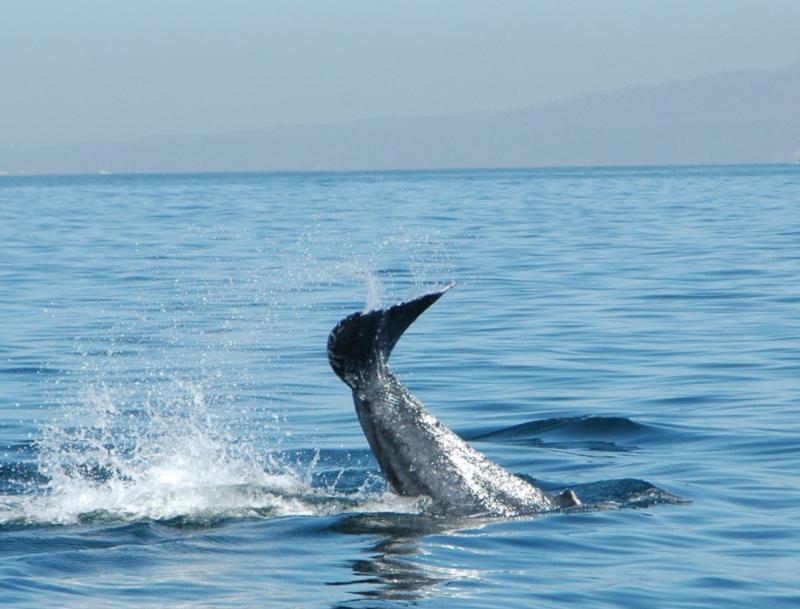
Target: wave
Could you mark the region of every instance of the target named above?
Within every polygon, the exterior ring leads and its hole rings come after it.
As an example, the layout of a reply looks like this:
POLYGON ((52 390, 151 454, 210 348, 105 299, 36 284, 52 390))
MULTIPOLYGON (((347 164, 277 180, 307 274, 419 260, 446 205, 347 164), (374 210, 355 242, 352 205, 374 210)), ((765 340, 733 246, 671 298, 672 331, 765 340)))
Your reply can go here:
POLYGON ((666 440, 671 433, 665 429, 637 422, 625 417, 609 416, 577 416, 552 418, 532 421, 492 431, 481 431, 464 434, 465 439, 475 442, 489 442, 543 446, 568 449, 584 449, 602 451, 625 452, 638 449, 640 443, 666 440))

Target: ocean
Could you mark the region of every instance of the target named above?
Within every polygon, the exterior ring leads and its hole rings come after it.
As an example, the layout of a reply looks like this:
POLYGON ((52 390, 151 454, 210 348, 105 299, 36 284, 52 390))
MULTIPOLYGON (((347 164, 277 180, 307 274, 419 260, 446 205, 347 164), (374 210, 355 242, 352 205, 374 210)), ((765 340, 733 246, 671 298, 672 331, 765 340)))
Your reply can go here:
POLYGON ((695 167, 39 177, 0 177, 0 606, 14 609, 155 607, 433 608, 800 607, 800 169, 796 166, 695 167), (424 502, 390 493, 358 424, 349 390, 330 370, 324 346, 335 322, 354 311, 395 303, 454 281, 457 285, 410 327, 391 357, 396 374, 438 418, 500 464, 550 489, 573 488, 585 501, 584 508, 508 519, 434 517, 425 512, 424 502))

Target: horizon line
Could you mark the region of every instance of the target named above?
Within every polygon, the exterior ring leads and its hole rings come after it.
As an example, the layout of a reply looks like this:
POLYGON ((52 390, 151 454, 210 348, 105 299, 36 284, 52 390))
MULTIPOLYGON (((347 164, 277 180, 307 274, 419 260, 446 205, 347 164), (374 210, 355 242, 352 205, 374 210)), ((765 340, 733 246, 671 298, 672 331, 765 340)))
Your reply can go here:
POLYGON ((381 169, 284 169, 242 170, 153 171, 117 172, 102 170, 91 172, 75 172, 15 173, 0 170, 0 179, 9 178, 63 178, 67 177, 82 178, 144 177, 248 175, 307 175, 422 173, 491 172, 544 171, 619 170, 666 169, 703 169, 740 167, 744 168, 795 167, 800 166, 800 160, 794 161, 762 163, 706 163, 694 164, 688 163, 634 164, 542 165, 520 166, 460 166, 435 168, 427 167, 418 168, 412 167, 404 167, 381 169))

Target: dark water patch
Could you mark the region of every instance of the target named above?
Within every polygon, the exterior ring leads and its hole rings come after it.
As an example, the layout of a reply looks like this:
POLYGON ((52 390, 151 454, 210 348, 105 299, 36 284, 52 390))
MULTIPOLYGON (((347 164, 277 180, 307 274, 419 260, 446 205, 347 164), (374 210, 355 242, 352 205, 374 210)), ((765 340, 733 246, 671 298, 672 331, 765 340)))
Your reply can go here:
POLYGON ((588 511, 610 507, 624 509, 633 509, 648 508, 659 505, 678 505, 691 503, 691 499, 679 497, 644 480, 634 479, 616 479, 575 485, 571 486, 582 502, 582 506, 573 509, 588 511))
POLYGON ((96 523, 83 523, 70 527, 57 527, 50 525, 41 525, 37 527, 29 527, 25 539, 25 544, 28 552, 41 554, 50 553, 55 550, 68 551, 107 549, 122 546, 147 544, 157 541, 156 537, 149 533, 149 525, 145 523, 121 524, 117 522, 107 526, 103 520, 97 520, 96 523))
POLYGON ((119 279, 124 282, 137 283, 142 283, 157 282, 159 277, 154 276, 137 274, 133 273, 127 273, 122 275, 119 279))
POLYGON ((687 274, 689 276, 696 277, 701 280, 708 278, 719 278, 726 279, 744 277, 768 277, 771 273, 765 269, 755 268, 748 268, 743 267, 739 268, 724 268, 710 269, 687 274))
POLYGON ((645 301, 674 301, 678 302, 685 301, 716 301, 739 300, 749 300, 763 298, 768 295, 765 293, 732 290, 700 290, 685 292, 642 294, 638 298, 645 301))
POLYGON ((771 299, 775 302, 785 304, 795 304, 800 303, 800 296, 795 296, 789 295, 787 296, 775 296, 771 299))
POLYGON ((26 461, 35 456, 36 450, 36 441, 31 439, 1 444, 0 445, 0 453, 6 461, 12 462, 15 460, 26 461))
POLYGON ((120 349, 112 348, 105 349, 93 349, 77 351, 73 354, 83 357, 100 358, 124 358, 142 356, 142 350, 120 349))
POLYGON ((0 598, 9 603, 14 602, 23 602, 32 595, 40 597, 44 594, 50 595, 54 598, 65 597, 74 601, 85 596, 72 582, 66 581, 59 585, 45 578, 32 578, 28 576, 27 570, 20 570, 22 574, 17 576, 13 575, 2 578, 3 588, 0 598))
POLYGON ((57 376, 67 374, 68 371, 42 364, 38 366, 10 366, 0 367, 0 374, 19 376, 57 376))
POLYGON ((665 428, 639 423, 625 417, 591 416, 579 416, 577 417, 562 417, 533 421, 489 432, 478 431, 464 433, 463 437, 468 441, 550 446, 550 447, 584 449, 603 451, 619 451, 623 452, 638 449, 638 444, 668 441, 674 434, 665 428))
MULTIPOLYGON (((765 364, 758 362, 745 362, 723 361, 709 361, 707 362, 698 362, 693 364, 693 367, 698 369, 723 370, 729 369, 732 370, 740 370, 757 369, 765 364)), ((737 378, 735 377, 726 377, 729 378, 737 378)))
POLYGON ((0 463, 0 493, 7 495, 14 495, 29 492, 33 489, 39 488, 47 482, 48 478, 41 474, 37 465, 33 463, 0 463))
MULTIPOLYGON (((747 398, 726 395, 710 394, 699 394, 695 395, 688 395, 651 398, 640 400, 641 404, 649 406, 670 409, 675 407, 714 405, 729 403, 734 399, 743 400, 747 398)), ((693 376, 686 380, 697 381, 697 377, 693 376)))

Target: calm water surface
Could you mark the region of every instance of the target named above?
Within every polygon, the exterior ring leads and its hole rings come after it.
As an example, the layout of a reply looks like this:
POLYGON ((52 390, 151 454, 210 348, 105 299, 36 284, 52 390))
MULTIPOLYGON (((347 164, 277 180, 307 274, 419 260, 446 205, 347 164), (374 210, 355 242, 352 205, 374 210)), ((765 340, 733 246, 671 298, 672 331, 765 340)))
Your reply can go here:
POLYGON ((0 178, 0 607, 13 607, 799 607, 800 595, 800 169, 788 167, 756 167, 298 174, 0 178), (349 392, 327 367, 326 335, 339 318, 368 304, 389 304, 453 280, 459 283, 406 334, 392 357, 396 372, 436 415, 500 463, 553 489, 571 486, 595 500, 589 510, 502 521, 434 519, 415 502, 389 494, 356 420, 349 392))

